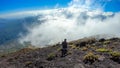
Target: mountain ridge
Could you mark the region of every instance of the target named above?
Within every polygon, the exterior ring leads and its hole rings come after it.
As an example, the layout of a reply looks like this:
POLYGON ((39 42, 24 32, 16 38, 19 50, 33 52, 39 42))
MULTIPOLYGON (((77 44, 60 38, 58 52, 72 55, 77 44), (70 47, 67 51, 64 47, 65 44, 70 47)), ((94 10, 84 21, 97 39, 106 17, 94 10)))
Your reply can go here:
POLYGON ((98 40, 97 40, 94 38, 83 38, 85 39, 75 40, 77 41, 68 42, 68 52, 66 56, 65 57, 61 57, 61 44, 57 44, 55 45, 42 48, 28 47, 12 53, 6 55, 2 55, 0 59, 0 67, 5 68, 38 68, 97 68, 119 68, 120 64, 120 38, 114 38, 106 39, 102 38, 98 40))

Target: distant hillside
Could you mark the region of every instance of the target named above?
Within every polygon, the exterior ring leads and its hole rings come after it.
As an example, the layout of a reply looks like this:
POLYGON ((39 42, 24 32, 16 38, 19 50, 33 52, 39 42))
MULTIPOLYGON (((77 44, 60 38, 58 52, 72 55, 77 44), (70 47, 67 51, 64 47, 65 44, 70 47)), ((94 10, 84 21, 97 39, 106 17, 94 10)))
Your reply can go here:
POLYGON ((22 49, 13 53, 8 54, 4 55, 1 55, 0 60, 0 67, 5 68, 119 68, 120 64, 120 39, 118 38, 112 38, 108 39, 100 38, 102 39, 88 38, 83 38, 78 40, 69 42, 68 48, 68 52, 66 56, 65 57, 61 57, 61 46, 62 45, 58 44, 51 46, 43 48, 40 48, 30 47, 22 49))
POLYGON ((0 19, 0 45, 10 41, 18 38, 19 37, 19 33, 21 33, 25 34, 27 31, 25 27, 25 26, 29 26, 33 24, 33 23, 36 24, 34 23, 39 23, 38 18, 38 16, 33 16, 29 17, 15 19, 0 19))

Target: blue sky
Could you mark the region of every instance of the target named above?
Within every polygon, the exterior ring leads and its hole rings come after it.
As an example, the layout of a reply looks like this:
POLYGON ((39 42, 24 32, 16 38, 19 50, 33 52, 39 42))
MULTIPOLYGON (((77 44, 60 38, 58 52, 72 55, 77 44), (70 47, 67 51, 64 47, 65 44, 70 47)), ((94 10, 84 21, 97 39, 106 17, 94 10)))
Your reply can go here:
POLYGON ((119 12, 120 10, 120 0, 111 0, 111 2, 108 2, 105 6, 104 10, 106 11, 119 12))
POLYGON ((67 3, 71 1, 72 0, 0 0, 0 13, 9 12, 10 11, 23 10, 34 10, 48 8, 52 8, 57 4, 58 4, 62 7, 66 6, 67 3))
MULTIPOLYGON (((57 4, 59 4, 59 7, 64 7, 68 6, 68 3, 72 0, 0 0, 0 14, 5 13, 16 11, 31 10, 45 9, 50 8, 55 8, 53 7, 57 4)), ((120 4, 120 0, 109 0, 106 4, 104 8, 105 11, 118 12, 120 11, 120 6, 119 8, 120 4)), ((98 3, 102 5, 102 4, 106 2, 104 2, 105 0, 101 1, 98 3)))

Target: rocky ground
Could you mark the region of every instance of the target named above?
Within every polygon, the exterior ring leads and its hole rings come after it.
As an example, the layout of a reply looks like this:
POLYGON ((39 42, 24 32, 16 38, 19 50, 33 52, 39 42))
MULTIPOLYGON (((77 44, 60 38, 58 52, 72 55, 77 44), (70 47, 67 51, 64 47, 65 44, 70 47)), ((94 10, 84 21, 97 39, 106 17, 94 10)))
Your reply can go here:
POLYGON ((97 40, 93 38, 83 38, 85 39, 81 39, 69 42, 68 48, 68 52, 66 56, 65 57, 61 57, 61 46, 62 45, 58 44, 51 46, 43 48, 25 48, 13 53, 8 54, 0 56, 0 68, 120 68, 120 39, 118 38, 104 39, 104 38, 97 40))

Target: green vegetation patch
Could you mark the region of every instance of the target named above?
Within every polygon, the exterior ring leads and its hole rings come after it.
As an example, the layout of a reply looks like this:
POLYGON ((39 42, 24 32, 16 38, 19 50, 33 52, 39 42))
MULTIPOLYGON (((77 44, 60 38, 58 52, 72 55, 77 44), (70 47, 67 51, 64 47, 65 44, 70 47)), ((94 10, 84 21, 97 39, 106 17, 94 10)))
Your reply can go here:
POLYGON ((110 52, 110 54, 112 57, 111 58, 115 59, 119 59, 120 57, 120 52, 114 51, 112 52, 110 52))
POLYGON ((104 41, 103 44, 105 45, 110 44, 110 41, 108 40, 106 41, 104 41))
POLYGON ((98 52, 111 52, 112 50, 104 48, 100 48, 95 50, 98 52))
POLYGON ((48 61, 50 61, 54 59, 55 59, 56 55, 54 53, 50 53, 47 58, 48 61))
POLYGON ((90 52, 86 54, 83 58, 85 58, 82 60, 86 63, 92 63, 96 61, 97 59, 98 61, 99 56, 94 54, 95 53, 90 52))

